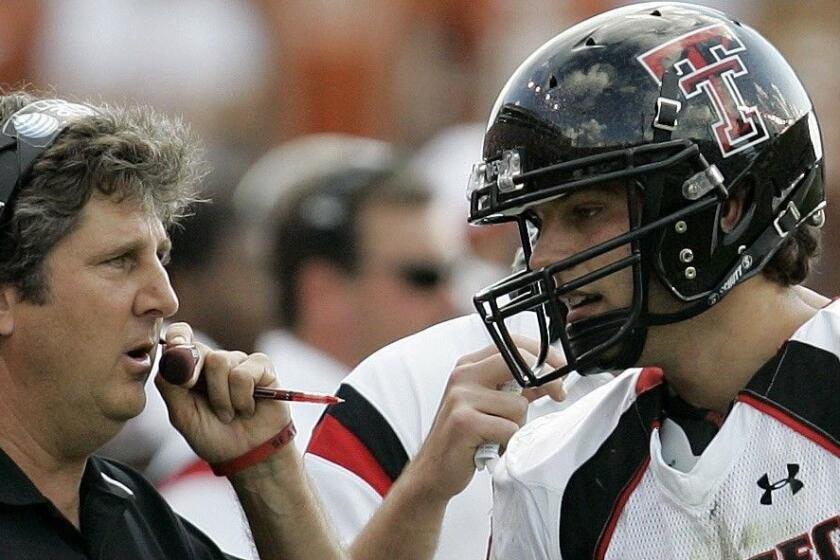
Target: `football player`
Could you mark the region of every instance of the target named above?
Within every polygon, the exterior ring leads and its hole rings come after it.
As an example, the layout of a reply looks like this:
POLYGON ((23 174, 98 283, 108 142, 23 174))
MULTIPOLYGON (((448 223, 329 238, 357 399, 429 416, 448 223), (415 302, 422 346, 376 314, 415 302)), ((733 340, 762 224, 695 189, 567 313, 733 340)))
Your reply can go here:
POLYGON ((504 359, 523 386, 538 386, 571 372, 625 371, 567 408, 526 425, 511 440, 494 474, 493 559, 736 559, 839 558, 840 516, 840 304, 798 285, 806 278, 824 219, 823 149, 814 108, 797 76, 778 51, 750 27, 713 9, 685 4, 634 4, 601 14, 568 29, 538 49, 513 74, 494 105, 484 143, 484 161, 475 167, 471 182, 471 220, 475 223, 518 222, 529 267, 476 295, 479 310, 504 359), (509 334, 508 324, 519 314, 535 314, 541 333, 541 352, 521 353, 509 334), (556 369, 541 360, 555 337, 565 352, 566 364, 556 369))

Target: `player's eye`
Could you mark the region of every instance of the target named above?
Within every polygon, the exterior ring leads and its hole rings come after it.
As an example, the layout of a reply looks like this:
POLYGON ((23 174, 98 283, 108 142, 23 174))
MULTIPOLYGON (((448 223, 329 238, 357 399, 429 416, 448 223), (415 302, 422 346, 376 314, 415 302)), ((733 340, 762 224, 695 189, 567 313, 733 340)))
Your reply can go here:
POLYGON ((542 222, 535 212, 529 211, 525 215, 525 224, 528 237, 533 245, 539 237, 542 222))
POLYGON ((571 213, 572 217, 578 220, 587 220, 595 217, 602 213, 604 209, 604 205, 600 203, 582 203, 574 205, 571 209, 571 213))

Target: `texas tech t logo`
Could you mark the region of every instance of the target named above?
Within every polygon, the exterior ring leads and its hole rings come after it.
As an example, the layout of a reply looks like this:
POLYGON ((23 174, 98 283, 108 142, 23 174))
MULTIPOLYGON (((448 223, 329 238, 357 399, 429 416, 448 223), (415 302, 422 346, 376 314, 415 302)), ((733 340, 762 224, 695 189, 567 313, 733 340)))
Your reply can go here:
POLYGON ((679 78, 679 88, 687 100, 701 94, 707 95, 718 118, 712 126, 713 132, 724 158, 767 140, 769 135, 761 116, 754 106, 747 106, 738 87, 738 78, 750 73, 738 53, 745 51, 744 45, 726 25, 716 24, 687 34, 656 47, 636 58, 659 84, 666 69, 673 65, 679 78))

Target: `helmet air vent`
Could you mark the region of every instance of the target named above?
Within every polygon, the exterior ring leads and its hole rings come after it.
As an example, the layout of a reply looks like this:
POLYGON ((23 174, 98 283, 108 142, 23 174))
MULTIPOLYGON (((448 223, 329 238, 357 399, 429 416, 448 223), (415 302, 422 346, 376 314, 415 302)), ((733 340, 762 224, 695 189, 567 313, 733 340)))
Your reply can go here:
POLYGON ((599 45, 597 40, 593 36, 594 33, 598 31, 597 29, 595 30, 591 30, 589 35, 584 38, 580 39, 571 50, 574 52, 591 48, 604 48, 606 45, 599 45))
POLYGON ((651 16, 660 17, 661 17, 662 14, 661 13, 657 8, 650 13, 651 16))

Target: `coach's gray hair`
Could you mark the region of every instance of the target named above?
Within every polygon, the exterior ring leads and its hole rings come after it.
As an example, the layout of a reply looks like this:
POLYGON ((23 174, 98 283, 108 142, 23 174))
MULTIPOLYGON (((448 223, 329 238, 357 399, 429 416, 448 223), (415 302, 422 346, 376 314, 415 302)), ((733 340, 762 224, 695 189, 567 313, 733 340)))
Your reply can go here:
MULTIPOLYGON (((137 106, 123 107, 97 103, 95 115, 74 120, 36 160, 30 173, 25 177, 10 207, 12 215, 6 219, 0 234, 0 284, 14 284, 19 290, 22 298, 40 304, 47 300, 49 289, 43 265, 45 259, 54 246, 76 228, 81 210, 95 193, 119 202, 125 200, 136 201, 159 218, 167 229, 187 213, 191 204, 197 200, 199 182, 206 172, 198 139, 181 120, 166 118, 148 107, 137 106)), ((17 91, 0 96, 0 128, 18 110, 42 97, 27 92, 17 91)))

